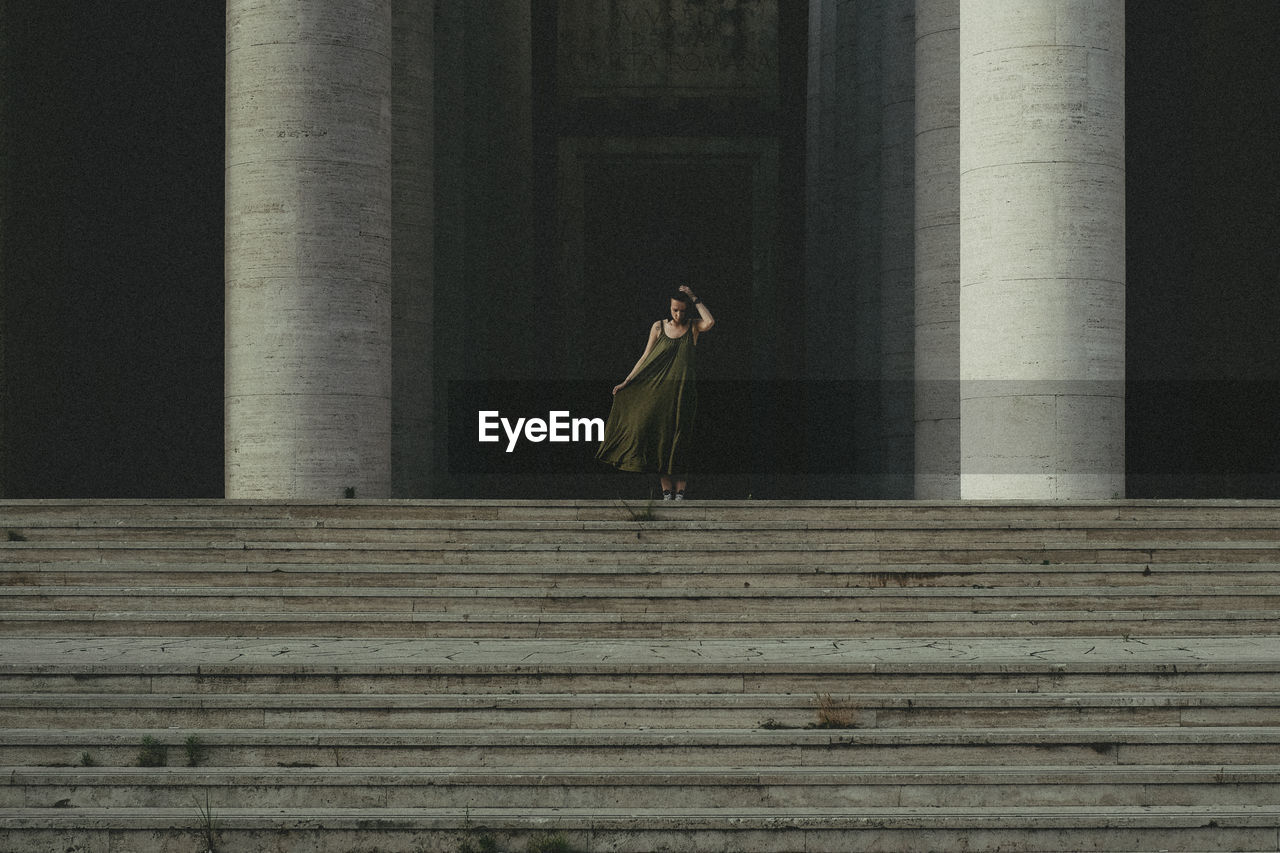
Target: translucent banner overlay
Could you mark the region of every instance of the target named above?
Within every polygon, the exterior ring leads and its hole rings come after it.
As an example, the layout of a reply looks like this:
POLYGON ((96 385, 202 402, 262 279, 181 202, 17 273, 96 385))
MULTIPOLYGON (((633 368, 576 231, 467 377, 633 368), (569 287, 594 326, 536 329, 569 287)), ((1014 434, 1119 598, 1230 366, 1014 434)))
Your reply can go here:
MULTIPOLYGON (((760 381, 703 379, 698 382, 698 411, 692 445, 696 472, 728 474, 753 473, 854 476, 955 473, 928 469, 947 454, 916 454, 917 413, 931 424, 928 435, 957 431, 961 401, 1006 396, 1112 399, 1123 422, 1125 468, 1130 475, 1160 478, 1243 476, 1280 479, 1280 444, 1274 440, 1280 407, 1280 381, 1132 381, 1127 383, 1074 381, 897 382, 873 380, 796 380, 760 381)), ((600 427, 609 416, 613 381, 454 381, 447 384, 447 468, 453 474, 592 473, 611 470, 594 459, 600 427), (480 440, 486 424, 489 441, 480 440)), ((1002 460, 1000 473, 1016 473, 1002 460)))

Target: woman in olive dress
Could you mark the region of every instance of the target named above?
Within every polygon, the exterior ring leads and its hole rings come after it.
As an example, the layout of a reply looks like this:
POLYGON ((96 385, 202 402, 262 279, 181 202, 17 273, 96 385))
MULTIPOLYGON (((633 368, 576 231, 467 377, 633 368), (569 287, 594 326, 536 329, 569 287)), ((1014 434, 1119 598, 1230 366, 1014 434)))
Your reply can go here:
POLYGON ((685 284, 670 300, 670 318, 657 321, 652 325, 644 352, 624 381, 613 388, 613 403, 597 458, 623 471, 658 473, 664 500, 684 500, 689 466, 688 459, 692 427, 697 405, 694 356, 699 335, 711 329, 716 321, 705 305, 685 284))

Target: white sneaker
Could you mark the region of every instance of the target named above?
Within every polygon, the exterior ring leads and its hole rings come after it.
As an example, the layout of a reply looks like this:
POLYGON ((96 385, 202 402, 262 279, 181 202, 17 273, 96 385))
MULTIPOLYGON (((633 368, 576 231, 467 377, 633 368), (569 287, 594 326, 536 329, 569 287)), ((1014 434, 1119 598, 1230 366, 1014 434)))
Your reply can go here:
POLYGON ((662 494, 662 501, 669 501, 673 500, 673 495, 671 491, 666 491, 664 490, 662 494))
POLYGON ((675 493, 674 500, 679 501, 685 501, 685 495, 683 491, 675 493))

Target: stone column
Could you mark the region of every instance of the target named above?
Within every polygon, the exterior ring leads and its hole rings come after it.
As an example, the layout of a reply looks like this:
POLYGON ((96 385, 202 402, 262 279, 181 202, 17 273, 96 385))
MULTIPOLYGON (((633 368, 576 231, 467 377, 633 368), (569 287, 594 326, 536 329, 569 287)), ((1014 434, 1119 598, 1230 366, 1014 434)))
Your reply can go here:
POLYGON ((961 0, 961 492, 965 499, 1004 498, 1039 500, 1110 498, 1124 495, 1124 284, 1125 280, 1124 133, 1124 1, 1118 0, 961 0))
POLYGON ((816 474, 813 479, 820 494, 858 498, 903 498, 911 496, 914 443, 912 437, 913 320, 914 94, 914 3, 910 0, 826 0, 811 6, 808 116, 806 254, 806 374, 816 392, 806 403, 812 429, 822 439, 816 458, 839 459, 828 475, 816 474))
POLYGON ((850 359, 849 336, 837 337, 831 317, 849 313, 849 303, 836 283, 836 265, 832 254, 837 243, 835 227, 842 204, 833 148, 840 114, 833 95, 837 90, 836 68, 842 61, 844 52, 837 41, 837 6, 835 0, 811 0, 809 10, 806 107, 805 215, 805 375, 812 380, 834 379, 837 375, 835 366, 850 359), (827 358, 829 352, 842 345, 841 359, 827 358))
POLYGON ((959 0, 916 0, 915 227, 915 498, 927 500, 960 499, 960 339, 959 316, 960 266, 960 228, 959 165, 960 159, 959 0))
POLYGON ((840 112, 833 142, 842 207, 836 227, 836 286, 850 291, 851 312, 843 321, 831 317, 836 335, 852 334, 852 389, 847 403, 851 414, 855 478, 851 497, 866 499, 883 498, 885 423, 883 384, 883 289, 881 277, 882 215, 884 25, 886 0, 857 0, 839 5, 837 26, 842 54, 837 70, 836 97, 840 112))
POLYGON ((875 497, 871 466, 861 460, 876 460, 879 398, 873 380, 879 357, 879 288, 875 284, 879 264, 880 232, 874 227, 879 218, 879 123, 881 108, 879 43, 882 33, 879 4, 816 0, 810 5, 806 159, 805 364, 810 489, 825 497, 875 497))
POLYGON ((226 39, 226 497, 231 498, 341 498, 352 488, 357 497, 386 497, 390 495, 391 389, 391 20, 391 0, 227 0, 226 39))

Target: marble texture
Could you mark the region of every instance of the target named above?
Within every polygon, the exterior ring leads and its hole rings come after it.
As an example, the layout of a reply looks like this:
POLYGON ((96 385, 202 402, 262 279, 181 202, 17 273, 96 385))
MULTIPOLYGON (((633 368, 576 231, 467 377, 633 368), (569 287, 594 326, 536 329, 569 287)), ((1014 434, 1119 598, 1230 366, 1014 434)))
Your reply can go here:
POLYGON ((229 0, 226 13, 225 493, 228 498, 340 498, 350 489, 363 498, 391 496, 392 17, 390 0, 285 4, 248 0, 229 0))
POLYGON ((960 0, 960 297, 961 497, 1055 500, 1124 496, 1125 213, 1124 4, 1118 0, 1055 0, 1031 4, 1010 0, 960 0))
POLYGON ((155 673, 260 671, 266 669, 304 673, 393 671, 405 667, 442 669, 576 671, 608 670, 665 671, 675 666, 696 665, 699 672, 826 671, 837 669, 852 672, 948 672, 991 667, 1003 672, 1038 671, 1121 671, 1175 666, 1180 673, 1196 668, 1230 672, 1272 671, 1280 666, 1280 637, 1108 638, 810 639, 672 640, 650 639, 593 640, 403 639, 300 639, 175 637, 171 638, 5 638, 0 644, 0 672, 150 672, 155 673))
POLYGON ((959 133, 960 129, 959 53, 960 21, 958 0, 916 0, 915 142, 914 327, 915 361, 915 499, 960 499, 960 319, 959 315, 960 259, 959 133))

